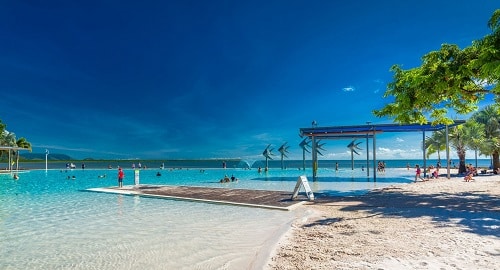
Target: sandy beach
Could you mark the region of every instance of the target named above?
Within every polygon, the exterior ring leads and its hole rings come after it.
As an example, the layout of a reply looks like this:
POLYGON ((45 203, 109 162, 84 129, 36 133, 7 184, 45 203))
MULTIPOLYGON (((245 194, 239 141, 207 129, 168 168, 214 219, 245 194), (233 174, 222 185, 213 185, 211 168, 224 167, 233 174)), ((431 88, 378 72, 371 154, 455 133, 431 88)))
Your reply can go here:
POLYGON ((349 198, 337 198, 319 199, 304 205, 308 212, 308 217, 295 221, 291 229, 282 237, 267 263, 266 269, 500 269, 500 175, 478 175, 473 182, 465 182, 462 177, 441 178, 424 182, 398 185, 373 191, 366 195, 349 198))

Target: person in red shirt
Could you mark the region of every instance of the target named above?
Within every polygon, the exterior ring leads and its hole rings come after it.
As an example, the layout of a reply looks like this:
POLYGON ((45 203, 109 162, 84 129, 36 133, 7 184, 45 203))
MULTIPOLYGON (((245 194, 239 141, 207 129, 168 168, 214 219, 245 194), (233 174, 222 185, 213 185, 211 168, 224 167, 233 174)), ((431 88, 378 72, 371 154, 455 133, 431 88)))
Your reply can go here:
POLYGON ((122 169, 120 167, 118 170, 118 184, 119 188, 123 187, 123 183, 124 173, 122 169))
POLYGON ((419 165, 417 163, 416 168, 415 181, 416 183, 418 179, 419 179, 423 181, 425 180, 421 177, 421 169, 419 165))

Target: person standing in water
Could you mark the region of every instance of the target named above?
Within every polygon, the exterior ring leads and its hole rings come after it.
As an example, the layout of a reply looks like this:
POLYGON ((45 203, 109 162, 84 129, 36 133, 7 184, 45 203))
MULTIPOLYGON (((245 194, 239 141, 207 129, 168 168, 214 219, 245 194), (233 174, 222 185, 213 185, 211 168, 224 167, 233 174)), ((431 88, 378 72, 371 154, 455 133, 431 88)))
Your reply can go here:
POLYGON ((421 177, 421 169, 419 165, 417 163, 416 165, 415 177, 415 181, 416 183, 418 179, 419 179, 423 181, 425 180, 421 177))
POLYGON ((120 167, 118 170, 118 184, 119 188, 122 188, 123 187, 123 183, 124 173, 122 169, 120 167))

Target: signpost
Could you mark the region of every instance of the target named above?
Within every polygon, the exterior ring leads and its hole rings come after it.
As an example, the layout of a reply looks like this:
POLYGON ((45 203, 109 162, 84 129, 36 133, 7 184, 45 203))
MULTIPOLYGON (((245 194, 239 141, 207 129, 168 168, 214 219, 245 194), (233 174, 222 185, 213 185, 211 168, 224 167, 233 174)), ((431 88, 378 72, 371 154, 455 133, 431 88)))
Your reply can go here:
POLYGON ((308 197, 310 201, 314 200, 314 195, 308 183, 308 181, 306 176, 299 176, 291 199, 293 200, 297 197, 301 186, 303 186, 307 196, 308 197))

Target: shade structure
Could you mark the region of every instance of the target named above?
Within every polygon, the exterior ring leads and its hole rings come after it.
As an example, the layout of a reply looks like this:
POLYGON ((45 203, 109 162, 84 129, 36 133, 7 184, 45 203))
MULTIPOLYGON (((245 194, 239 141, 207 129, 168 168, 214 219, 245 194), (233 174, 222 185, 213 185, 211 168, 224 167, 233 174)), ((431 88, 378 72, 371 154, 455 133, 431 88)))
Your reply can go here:
POLYGON ((8 156, 8 170, 11 171, 12 171, 13 167, 12 169, 11 157, 11 153, 12 151, 27 150, 29 151, 29 149, 20 147, 6 146, 0 146, 0 151, 8 151, 9 155, 8 156))
MULTIPOLYGON (((459 125, 464 124, 466 120, 455 120, 452 124, 447 125, 439 124, 435 125, 431 123, 421 124, 370 124, 346 126, 331 126, 319 127, 313 124, 313 127, 303 128, 298 129, 301 137, 309 137, 313 142, 312 144, 314 149, 316 139, 353 139, 366 138, 367 142, 367 152, 368 150, 368 140, 372 138, 373 144, 373 170, 376 171, 377 162, 376 159, 376 135, 378 134, 390 132, 421 132, 425 142, 425 131, 436 131, 459 125)), ((318 166, 317 157, 315 153, 315 149, 312 150, 312 158, 313 178, 315 180, 318 166)), ((449 155, 447 150, 448 178, 449 176, 449 155)), ((425 144, 423 148, 424 164, 425 169, 425 144)), ((446 149, 449 149, 448 140, 448 131, 447 133, 447 142, 446 149)), ((367 166, 367 172, 369 176, 368 164, 367 166)), ((374 181, 376 178, 376 173, 374 173, 374 181)))

